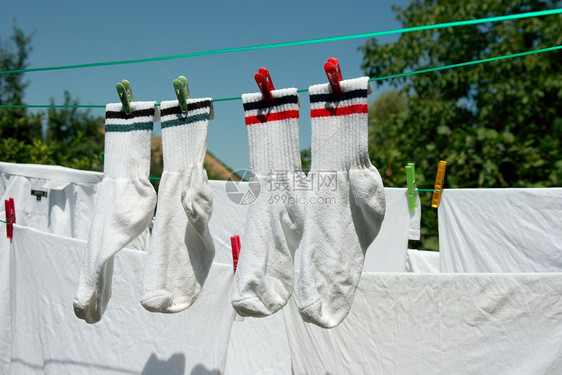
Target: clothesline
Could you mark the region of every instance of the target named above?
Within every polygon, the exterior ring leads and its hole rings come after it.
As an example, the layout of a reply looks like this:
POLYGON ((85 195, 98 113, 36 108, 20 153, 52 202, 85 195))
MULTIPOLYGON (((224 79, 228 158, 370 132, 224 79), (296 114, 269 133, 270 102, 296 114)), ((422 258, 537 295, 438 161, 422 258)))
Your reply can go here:
MULTIPOLYGON (((419 192, 434 192, 434 189, 415 189, 419 192)), ((159 177, 152 177, 152 176, 148 178, 151 180, 161 180, 161 178, 159 177)))
MULTIPOLYGON (((413 75, 439 71, 457 68, 506 59, 526 56, 528 55, 554 51, 562 49, 562 45, 540 49, 488 58, 453 64, 437 67, 418 70, 369 79, 370 82, 378 81, 409 76, 413 75)), ((0 105, 0 108, 105 108, 105 105, 12 105, 9 104, 5 105, 0 105)), ((230 97, 226 98, 222 98, 212 99, 212 102, 219 102, 226 101, 241 100, 241 97, 230 97)), ((308 89, 298 89, 297 93, 308 92, 308 89)))
POLYGON ((364 38, 420 31, 479 24, 534 17, 558 14, 562 13, 562 8, 535 12, 531 12, 502 16, 460 21, 451 22, 429 25, 411 27, 368 33, 304 40, 243 47, 230 48, 198 52, 175 55, 141 59, 115 61, 109 62, 90 63, 73 65, 44 67, 13 70, 4 71, 0 71, 0 74, 11 74, 37 71, 60 70, 115 65, 131 64, 185 58, 206 55, 228 53, 273 48, 320 43, 353 39, 364 38))

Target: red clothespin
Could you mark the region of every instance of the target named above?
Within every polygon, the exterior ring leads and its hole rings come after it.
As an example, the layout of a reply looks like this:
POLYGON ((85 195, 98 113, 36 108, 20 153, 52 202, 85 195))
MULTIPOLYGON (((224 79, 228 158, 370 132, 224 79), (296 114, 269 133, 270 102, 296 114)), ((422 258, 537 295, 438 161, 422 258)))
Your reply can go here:
POLYGON ((332 57, 328 59, 328 61, 324 64, 324 68, 333 92, 337 94, 341 94, 342 90, 340 84, 341 81, 343 80, 340 65, 337 59, 332 57))
POLYGON ((14 200, 13 198, 9 198, 9 200, 5 200, 5 207, 7 238, 11 241, 13 237, 13 224, 16 223, 15 208, 14 200))
POLYGON ((237 235, 231 237, 231 244, 233 257, 233 261, 234 273, 236 272, 239 256, 240 250, 241 250, 241 246, 240 237, 237 235))
POLYGON ((266 101, 271 104, 273 101, 273 96, 271 91, 275 90, 274 86, 272 82, 271 77, 269 71, 263 67, 259 69, 259 72, 254 75, 255 80, 266 101))

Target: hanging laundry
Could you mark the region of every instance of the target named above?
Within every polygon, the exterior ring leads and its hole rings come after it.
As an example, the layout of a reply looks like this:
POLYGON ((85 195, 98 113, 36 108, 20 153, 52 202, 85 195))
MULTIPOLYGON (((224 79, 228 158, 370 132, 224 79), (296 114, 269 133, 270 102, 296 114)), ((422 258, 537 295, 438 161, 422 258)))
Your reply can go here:
POLYGON ((243 245, 234 280, 232 294, 232 305, 240 315, 259 317, 271 315, 283 307, 292 293, 294 276, 293 257, 302 237, 303 219, 303 205, 298 203, 299 192, 298 182, 305 179, 301 166, 298 132, 299 107, 300 103, 296 88, 271 91, 274 100, 271 104, 266 101, 261 93, 247 94, 242 95, 248 139, 251 169, 254 175, 250 183, 259 183, 260 189, 254 201, 249 205, 245 232, 241 240, 243 245))
POLYGON ((212 211, 212 195, 203 163, 206 151, 208 122, 213 118, 213 106, 210 99, 187 99, 187 113, 183 114, 177 100, 161 102, 161 119, 164 168, 159 187, 157 210, 153 235, 148 253, 143 280, 141 303, 148 311, 167 313, 179 312, 189 307, 197 298, 208 275, 215 253, 215 249, 208 226, 212 211))
POLYGON ((294 295, 283 310, 291 355, 293 374, 367 374, 371 375, 456 374, 562 374, 562 355, 560 313, 562 309, 562 274, 453 274, 363 273, 349 316, 337 327, 327 330, 302 321, 294 295))
POLYGON ((47 232, 86 240, 90 229, 95 202, 95 198, 101 184, 103 173, 78 170, 57 166, 43 165, 0 163, 0 197, 13 197, 17 204, 18 224, 32 227, 47 232), (42 193, 39 197, 32 195, 32 191, 42 193))
POLYGON ((440 273, 440 264, 439 266, 440 259, 440 255, 439 251, 430 251, 424 250, 408 249, 407 258, 407 271, 415 273, 440 273))
POLYGON ((156 203, 156 193, 149 181, 151 140, 155 111, 155 102, 130 102, 132 114, 127 116, 122 110, 122 104, 118 103, 107 104, 106 110, 104 165, 104 175, 97 198, 92 225, 88 239, 88 248, 84 256, 74 300, 75 315, 89 323, 96 323, 101 319, 111 296, 111 288, 113 273, 114 255, 142 233, 148 226, 152 218, 156 203))
POLYGON ((308 193, 308 201, 316 203, 306 205, 304 232, 301 247, 300 277, 299 282, 300 311, 304 320, 326 328, 337 327, 349 312, 365 260, 365 252, 377 235, 381 227, 385 212, 385 200, 383 184, 378 171, 370 162, 368 151, 367 97, 372 88, 367 77, 340 81, 342 95, 332 93, 329 84, 316 85, 309 88, 311 107, 312 139, 311 144, 311 170, 308 176, 314 186, 308 193))
POLYGON ((14 279, 10 287, 14 296, 12 330, 11 373, 16 374, 191 374, 224 374, 230 332, 235 314, 231 307, 229 296, 232 283, 232 265, 214 265, 209 272, 208 280, 195 303, 181 314, 156 314, 146 311, 139 303, 143 269, 148 253, 124 248, 115 259, 113 297, 102 320, 94 325, 88 325, 74 316, 70 302, 74 293, 76 277, 80 269, 81 258, 89 245, 84 241, 41 232, 28 227, 16 226, 12 251, 14 258, 10 272, 14 279))
POLYGON ((560 214, 562 210, 562 188, 516 188, 512 189, 444 189, 438 210, 439 220, 440 272, 562 272, 562 231, 560 223, 560 214))
MULTIPOLYGON (((420 224, 421 212, 421 206, 418 195, 416 198, 417 202, 415 211, 410 211, 408 205, 406 188, 394 188, 384 187, 386 209, 385 216, 378 235, 368 248, 365 255, 365 259, 363 269, 364 272, 407 272, 407 261, 408 239, 419 239, 420 224)), ((301 255, 302 248, 298 248, 295 257, 295 269, 300 271, 301 255)))

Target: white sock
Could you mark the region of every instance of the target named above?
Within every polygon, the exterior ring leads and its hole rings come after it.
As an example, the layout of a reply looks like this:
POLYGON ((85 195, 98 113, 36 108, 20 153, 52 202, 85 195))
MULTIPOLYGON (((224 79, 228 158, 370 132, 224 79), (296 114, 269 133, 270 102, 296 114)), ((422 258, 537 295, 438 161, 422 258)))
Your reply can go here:
POLYGON ((100 320, 110 299, 114 257, 116 253, 141 234, 151 221, 156 203, 156 194, 149 180, 151 141, 156 102, 132 102, 132 115, 126 115, 119 103, 108 104, 106 109, 104 166, 104 176, 99 190, 88 240, 88 249, 84 256, 74 300, 74 311, 77 316, 89 323, 94 323, 100 320))
POLYGON ((177 101, 165 101, 161 103, 161 117, 164 169, 159 187, 156 219, 145 268, 141 303, 148 311, 167 313, 174 313, 186 309, 196 300, 207 277, 215 254, 215 248, 207 225, 212 213, 212 197, 203 163, 206 151, 207 129, 209 120, 213 118, 213 108, 211 100, 207 99, 188 99, 188 114, 182 113, 177 101))
POLYGON ((241 239, 242 247, 232 289, 232 305, 240 315, 259 317, 267 316, 281 309, 287 302, 293 291, 293 257, 302 237, 303 216, 302 207, 296 201, 295 178, 304 178, 301 167, 298 133, 299 101, 296 89, 273 90, 274 103, 270 105, 266 103, 260 93, 242 95, 248 135, 251 170, 260 183, 261 189, 257 199, 249 205, 245 233, 241 239))
POLYGON ((299 283, 300 311, 304 320, 326 328, 336 327, 348 314, 362 272, 366 250, 378 233, 385 214, 385 200, 383 184, 377 169, 371 164, 368 153, 368 114, 367 95, 372 88, 366 77, 339 82, 343 88, 341 96, 334 95, 331 91, 329 84, 316 85, 309 88, 311 107, 312 140, 311 145, 311 172, 308 177, 314 184, 309 194, 303 238, 301 245, 301 263, 299 283))

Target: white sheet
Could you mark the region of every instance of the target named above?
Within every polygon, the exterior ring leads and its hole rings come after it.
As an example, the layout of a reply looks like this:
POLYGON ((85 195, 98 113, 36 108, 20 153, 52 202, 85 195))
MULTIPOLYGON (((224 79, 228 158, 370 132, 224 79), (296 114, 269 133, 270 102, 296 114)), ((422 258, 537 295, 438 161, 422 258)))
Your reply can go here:
POLYGON ((90 227, 95 199, 103 174, 96 172, 82 171, 56 166, 51 166, 5 163, 0 163, 0 195, 2 199, 2 211, 4 211, 3 199, 11 197, 15 200, 16 215, 17 223, 35 228, 39 230, 64 236, 82 239, 87 239, 90 227), (37 200, 35 196, 30 194, 32 189, 46 192, 47 196, 37 200), (49 182, 53 188, 44 187, 49 182))
MULTIPOLYGON (((77 170, 58 166, 6 163, 0 162, 0 194, 2 201, 10 197, 15 199, 16 217, 18 224, 31 227, 45 232, 57 234, 61 236, 87 240, 93 216, 94 207, 103 174, 99 172, 77 170), (48 197, 43 197, 39 200, 31 194, 31 190, 38 190, 46 193, 48 197)), ((126 246, 129 248, 147 251, 151 232, 147 229, 142 235, 126 246)), ((0 216, 5 217, 3 202, 0 209, 0 216)))
POLYGON ((328 330, 303 322, 299 315, 296 302, 293 297, 284 312, 295 374, 385 374, 473 374, 477 375, 562 374, 562 274, 401 274, 365 273, 359 285, 351 312, 339 327, 328 330))
MULTIPOLYGON (((368 250, 365 261, 364 270, 368 272, 406 272, 406 258, 408 239, 415 239, 419 234, 421 205, 417 196, 416 211, 409 211, 407 203, 407 188, 385 188, 385 195, 387 206, 385 218, 379 234, 368 250)), ((216 252, 215 261, 221 263, 232 264, 232 257, 230 243, 230 236, 240 234, 243 250, 244 229, 248 205, 235 204, 228 196, 225 189, 225 181, 209 181, 213 194, 213 212, 209 226, 215 242, 216 252)), ((239 182, 237 186, 240 192, 246 192, 248 188, 248 182, 239 182)), ((295 258, 295 270, 301 268, 298 252, 295 258)))
POLYGON ((420 222, 420 206, 419 197, 417 200, 416 211, 409 211, 407 201, 407 189, 403 188, 385 188, 386 208, 385 218, 379 234, 368 249, 366 255, 364 267, 365 272, 406 272, 406 260, 408 245, 408 239, 414 239, 419 234, 420 222))
POLYGON ((442 193, 441 202, 438 210, 439 220, 439 238, 441 258, 441 272, 562 272, 562 188, 537 188, 535 189, 447 189, 442 193))
MULTIPOLYGON (((85 200, 91 203, 80 205, 82 209, 73 213, 62 212, 72 217, 77 215, 89 219, 86 230, 75 230, 74 234, 85 239, 88 233, 98 184, 101 180, 102 173, 78 171, 61 167, 0 163, 0 194, 9 187, 8 195, 15 198, 19 224, 36 225, 44 231, 70 235, 66 226, 71 219, 45 221, 52 210, 45 209, 46 215, 35 215, 36 198, 30 195, 30 181, 37 178, 36 185, 40 186, 49 181, 71 181, 70 185, 64 188, 62 192, 72 192, 64 200, 72 200, 74 185, 93 184, 95 193, 86 198, 79 196, 81 201, 85 200), (25 207, 32 207, 22 211, 30 214, 21 216, 22 202, 25 207), (61 230, 56 227, 62 225, 61 230)), ((226 374, 291 374, 290 356, 283 315, 280 313, 266 319, 248 319, 234 324, 230 337, 226 370, 226 374), (250 357, 250 353, 260 353, 250 357)), ((407 247, 407 235, 414 236, 419 229, 419 201, 417 211, 407 211, 407 189, 395 188, 386 188, 387 212, 380 234, 370 248, 365 265, 365 270, 405 271, 405 255, 407 247)), ((216 248, 215 263, 223 264, 227 267, 232 267, 232 257, 230 243, 230 236, 241 235, 243 248, 243 235, 247 206, 235 204, 227 195, 224 181, 209 181, 213 194, 213 213, 209 224, 216 248)), ((0 339, 0 370, 2 361, 9 362, 9 340, 5 339, 6 349, 2 352, 2 339, 0 339)), ((9 328, 9 314, 0 309, 0 331, 3 323, 9 328)), ((8 285, 0 277, 0 292, 4 288, 8 291, 8 285)), ((246 191, 248 187, 246 181, 239 184, 240 191, 246 191)), ((119 296, 115 293, 109 306, 120 302, 115 300, 119 296)), ((70 210, 71 204, 58 205, 70 210)), ((72 219, 76 222, 85 223, 86 221, 72 219)), ((71 289, 75 287, 75 281, 72 281, 71 289)))
POLYGON ((181 313, 168 315, 149 313, 139 303, 145 253, 126 249, 116 255, 113 296, 102 322, 90 326, 75 317, 72 308, 72 301, 80 264, 86 245, 84 241, 61 237, 16 225, 11 253, 15 282, 11 285, 14 313, 11 374, 74 374, 78 373, 99 374, 184 374, 224 374, 229 335, 234 315, 230 302, 230 290, 232 279, 231 266, 214 265, 200 297, 189 309, 181 313))
MULTIPOLYGON (((212 235, 215 246, 215 257, 214 262, 232 266, 232 253, 230 237, 236 235, 243 236, 246 218, 247 206, 237 204, 228 197, 225 188, 226 181, 209 180, 209 185, 213 195, 213 210, 209 224, 209 229, 212 235)), ((247 190, 247 183, 241 182, 241 183, 247 190)))
POLYGON ((436 251, 416 250, 408 249, 407 266, 407 271, 415 273, 440 273, 440 253, 436 251))
MULTIPOLYGON (((235 321, 231 334, 226 370, 226 374, 291 374, 291 360, 283 316, 279 313, 264 319, 253 319, 247 318, 242 321, 235 321)), ((419 235, 421 207, 418 196, 416 211, 409 211, 407 203, 407 188, 385 188, 387 207, 386 216, 378 236, 368 250, 364 269, 371 271, 406 271, 406 255, 409 236, 414 238, 419 235)), ((248 205, 235 204, 226 193, 226 181, 209 181, 213 194, 213 212, 209 225, 216 247, 215 262, 232 264, 230 237, 234 235, 241 235, 242 251, 244 247, 244 229, 248 205)), ((248 182, 238 182, 237 190, 243 193, 248 191, 248 182)), ((299 268, 299 254, 296 253, 295 268, 299 268)))
MULTIPOLYGON (((248 374, 262 375, 269 374, 291 374, 291 364, 288 343, 282 314, 275 314, 267 318, 261 319, 246 318, 235 321, 232 327, 229 344, 226 368, 226 375, 248 374)), ((248 205, 239 205, 228 197, 225 187, 225 181, 211 181, 209 182, 213 195, 213 213, 209 225, 214 240, 216 252, 215 261, 232 267, 232 255, 230 237, 239 234, 243 240, 246 217, 248 205)), ((248 183, 242 181, 238 187, 244 193, 248 188, 248 183)), ((242 241, 242 250, 244 245, 242 241)))
POLYGON ((283 314, 279 312, 265 318, 237 318, 232 326, 231 337, 229 344, 227 363, 225 375, 249 374, 254 375, 274 375, 291 374, 291 361, 283 314))
MULTIPOLYGON (((0 196, 4 199, 11 197, 15 199, 18 224, 31 227, 46 232, 86 240, 89 232, 96 196, 103 174, 98 172, 83 171, 56 166, 7 163, 0 162, 0 196), (38 201, 31 193, 31 189, 47 191, 48 196, 38 201), (47 183, 60 183, 59 190, 42 187, 47 183)), ((364 270, 370 272, 384 272, 405 271, 407 244, 408 238, 415 239, 419 235, 420 221, 420 204, 417 196, 416 211, 409 211, 407 204, 407 190, 403 188, 385 188, 387 207, 386 215, 380 233, 368 250, 364 270)), ((209 224, 215 243, 216 250, 215 263, 232 264, 230 236, 238 234, 242 239, 248 205, 238 205, 230 199, 226 192, 226 181, 209 181, 213 194, 213 213, 209 224)), ((148 232, 127 247, 146 251, 148 243, 148 232)), ((248 182, 240 182, 238 187, 240 191, 248 191, 248 182)), ((0 207, 0 216, 4 217, 3 203, 0 207)), ((298 256, 295 269, 299 268, 298 256)))

